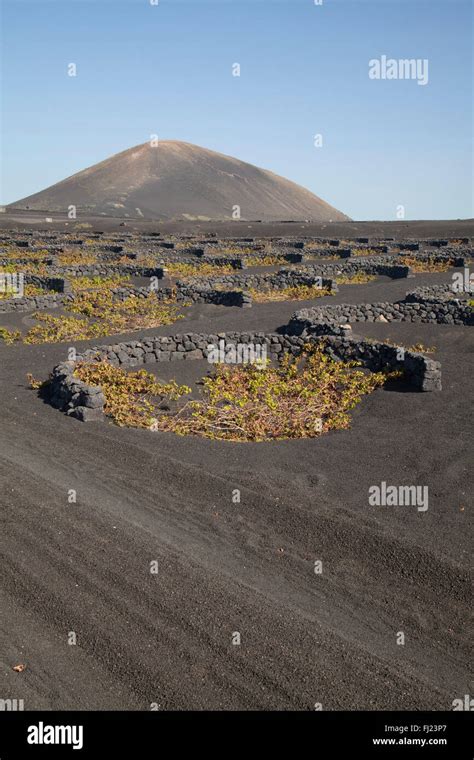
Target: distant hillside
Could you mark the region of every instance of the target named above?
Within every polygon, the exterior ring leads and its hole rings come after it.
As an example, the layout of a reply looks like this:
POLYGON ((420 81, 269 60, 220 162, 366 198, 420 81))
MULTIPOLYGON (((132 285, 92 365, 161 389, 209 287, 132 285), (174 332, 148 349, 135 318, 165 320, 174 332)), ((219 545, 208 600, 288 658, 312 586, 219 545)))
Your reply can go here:
POLYGON ((233 206, 239 206, 242 219, 283 220, 344 221, 349 218, 306 189, 271 172, 222 154, 187 143, 174 141, 160 141, 156 148, 146 143, 119 153, 48 188, 11 204, 9 208, 67 212, 68 206, 76 205, 77 213, 161 220, 168 219, 231 219, 233 206))

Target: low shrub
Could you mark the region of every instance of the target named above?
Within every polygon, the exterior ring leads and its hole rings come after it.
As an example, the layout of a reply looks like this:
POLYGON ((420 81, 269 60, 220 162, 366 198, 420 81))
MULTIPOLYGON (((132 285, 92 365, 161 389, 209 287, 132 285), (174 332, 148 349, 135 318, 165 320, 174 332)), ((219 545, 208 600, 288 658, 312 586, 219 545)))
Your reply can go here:
POLYGON ((167 383, 161 383, 150 373, 143 369, 128 373, 104 360, 96 362, 82 362, 77 364, 74 375, 89 385, 100 386, 105 398, 105 404, 104 411, 117 425, 122 426, 150 428, 155 421, 156 405, 164 399, 175 400, 191 391, 190 387, 177 385, 174 381, 167 383))
POLYGON ((265 266, 282 265, 287 264, 287 262, 283 255, 267 255, 260 258, 252 257, 244 258, 244 262, 247 267, 265 266))
POLYGON ((64 316, 58 317, 42 312, 36 312, 33 316, 39 323, 32 327, 23 338, 24 344, 32 344, 53 343, 65 341, 80 340, 85 340, 100 337, 106 334, 103 330, 103 326, 98 323, 91 323, 86 320, 73 317, 64 316))
POLYGON ((145 298, 130 297, 123 301, 114 301, 112 291, 100 290, 102 291, 80 291, 73 302, 69 302, 65 307, 69 311, 80 316, 62 316, 58 317, 45 313, 37 312, 33 315, 39 324, 32 327, 22 341, 29 344, 59 342, 69 340, 84 340, 170 324, 182 318, 175 303, 170 301, 158 301, 154 292, 145 298))
POLYGON ((301 286, 288 287, 280 289, 263 290, 255 289, 251 289, 248 291, 255 303, 274 302, 293 300, 309 300, 320 297, 334 295, 330 290, 313 285, 299 285, 301 286))
POLYGON ((343 275, 337 276, 334 278, 337 284, 365 284, 376 279, 376 275, 370 275, 364 272, 357 272, 353 274, 343 275))
MULTIPOLYGON (((48 293, 46 290, 34 285, 30 284, 25 284, 23 291, 23 297, 32 297, 40 295, 44 295, 48 293)), ((0 291, 0 300, 10 299, 17 295, 17 290, 14 288, 9 289, 7 288, 4 292, 0 291)))
POLYGON ((229 265, 220 265, 208 263, 199 264, 177 263, 167 263, 164 265, 167 275, 174 277, 178 277, 184 280, 189 277, 214 275, 225 274, 230 274, 235 270, 229 265))
POLYGON ((325 355, 322 349, 307 346, 297 359, 289 354, 284 356, 280 365, 275 367, 268 364, 263 367, 252 365, 237 366, 221 365, 203 381, 203 400, 187 402, 176 414, 159 416, 154 423, 154 429, 169 431, 182 435, 196 435, 208 438, 236 441, 262 441, 299 438, 312 438, 335 429, 350 428, 350 412, 364 396, 383 384, 388 377, 382 373, 366 374, 357 368, 357 362, 338 362, 325 355))
POLYGON ((98 258, 97 255, 90 252, 85 252, 80 249, 62 252, 58 256, 58 262, 60 266, 72 266, 81 265, 85 266, 97 263, 98 258))
POLYGON ((426 354, 432 354, 436 352, 437 348, 434 346, 428 347, 421 343, 417 343, 409 346, 406 350, 412 352, 426 354))
POLYGON ((11 331, 4 327, 0 327, 0 340, 1 340, 8 345, 12 344, 21 340, 21 333, 18 331, 11 331))
POLYGON ((399 260, 401 264, 408 266, 416 273, 427 273, 446 272, 453 265, 448 261, 435 262, 433 259, 421 260, 414 256, 401 256, 399 260))
POLYGON ((88 276, 77 277, 71 280, 71 288, 73 292, 78 292, 86 290, 108 290, 125 285, 130 279, 129 275, 114 275, 106 277, 97 276, 87 277, 88 276))

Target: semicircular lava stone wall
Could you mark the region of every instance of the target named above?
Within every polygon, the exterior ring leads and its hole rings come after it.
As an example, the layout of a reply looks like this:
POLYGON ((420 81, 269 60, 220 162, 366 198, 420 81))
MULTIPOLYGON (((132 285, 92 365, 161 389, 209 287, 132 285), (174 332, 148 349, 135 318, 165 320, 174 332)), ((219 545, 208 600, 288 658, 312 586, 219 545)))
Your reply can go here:
POLYGON ((105 399, 100 386, 90 386, 74 377, 74 371, 77 361, 107 360, 114 365, 126 368, 161 362, 207 359, 210 346, 219 346, 219 341, 234 344, 266 345, 270 359, 277 360, 286 352, 298 356, 308 342, 321 345, 324 351, 333 358, 345 361, 355 360, 371 371, 384 371, 403 370, 406 382, 417 391, 441 391, 441 367, 439 363, 416 352, 402 350, 397 346, 381 342, 353 338, 343 334, 318 337, 314 335, 299 336, 284 334, 256 332, 230 332, 214 334, 194 333, 169 336, 150 337, 140 341, 133 341, 95 347, 85 350, 75 361, 63 362, 53 369, 49 386, 49 399, 53 406, 82 421, 103 420, 105 399))

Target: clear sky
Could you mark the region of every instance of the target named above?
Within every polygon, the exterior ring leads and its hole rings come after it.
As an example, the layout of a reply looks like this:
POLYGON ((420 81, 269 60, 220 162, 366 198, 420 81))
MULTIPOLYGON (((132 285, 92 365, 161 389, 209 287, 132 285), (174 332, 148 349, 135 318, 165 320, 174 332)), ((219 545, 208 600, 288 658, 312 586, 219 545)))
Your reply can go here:
POLYGON ((191 142, 261 166, 298 182, 355 219, 394 219, 399 205, 404 205, 407 219, 473 217, 472 102, 472 3, 468 0, 324 0, 320 6, 312 0, 160 0, 156 6, 145 0, 3 0, 3 70, 1 203, 8 203, 40 190, 115 153, 149 140, 150 135, 191 142), (369 60, 382 57, 428 59, 429 81, 424 87, 412 79, 369 79, 369 60), (67 76, 69 63, 76 63, 77 77, 67 76), (232 64, 240 63, 241 77, 232 76, 232 64), (314 147, 315 134, 322 134, 322 147, 314 147))

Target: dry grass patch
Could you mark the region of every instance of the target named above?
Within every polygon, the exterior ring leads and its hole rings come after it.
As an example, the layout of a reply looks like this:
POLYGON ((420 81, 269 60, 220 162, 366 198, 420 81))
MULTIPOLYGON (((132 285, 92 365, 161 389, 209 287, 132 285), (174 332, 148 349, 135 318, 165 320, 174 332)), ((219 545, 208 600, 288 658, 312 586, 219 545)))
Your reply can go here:
MULTIPOLYGON (((437 348, 436 346, 427 347, 423 343, 419 342, 408 346, 404 346, 391 340, 390 338, 384 338, 383 343, 397 348, 402 349, 406 352, 410 352, 426 354, 432 354, 436 352, 437 348)), ((365 340, 370 343, 377 343, 380 341, 374 338, 366 337, 365 340)), ((400 373, 397 371, 393 373, 393 376, 398 376, 400 373)))
POLYGON ((61 266, 77 266, 82 265, 84 266, 96 264, 98 260, 97 254, 90 252, 86 252, 80 249, 67 251, 58 254, 58 264, 61 266))
POLYGON ((248 291, 255 303, 276 302, 294 300, 311 300, 311 299, 334 295, 330 290, 313 285, 303 285, 299 286, 289 287, 279 289, 266 290, 252 289, 248 291))
POLYGON ((259 258, 252 257, 250 258, 245 258, 244 261, 247 267, 266 266, 283 265, 288 263, 283 255, 269 255, 259 258))
POLYGON ((108 290, 120 287, 126 284, 130 281, 130 275, 114 275, 112 276, 104 277, 98 276, 88 277, 86 276, 74 278, 71 282, 71 288, 73 292, 79 292, 89 290, 108 290))
POLYGON ((437 349, 436 346, 427 347, 422 343, 417 343, 409 346, 406 350, 412 352, 426 354, 431 354, 435 353, 437 349))
POLYGON ((376 279, 376 275, 370 275, 366 273, 362 272, 358 272, 354 274, 342 275, 334 277, 337 284, 365 284, 376 279))
POLYGON ((221 248, 217 247, 213 249, 213 254, 220 256, 230 256, 235 257, 248 255, 253 254, 258 252, 256 248, 241 246, 243 247, 235 246, 227 246, 221 248))
POLYGON ((447 272, 452 265, 449 261, 436 262, 430 259, 428 260, 421 260, 413 256, 401 256, 399 260, 401 264, 408 266, 416 273, 428 273, 447 272))
POLYGON ((233 273, 234 269, 229 265, 214 265, 209 263, 199 264, 176 263, 168 264, 164 264, 165 274, 185 280, 186 278, 200 276, 208 276, 233 273))
POLYGON ((309 242, 305 242, 304 250, 317 250, 323 248, 328 249, 326 248, 332 247, 336 248, 339 246, 329 246, 329 244, 319 241, 313 241, 309 242))

